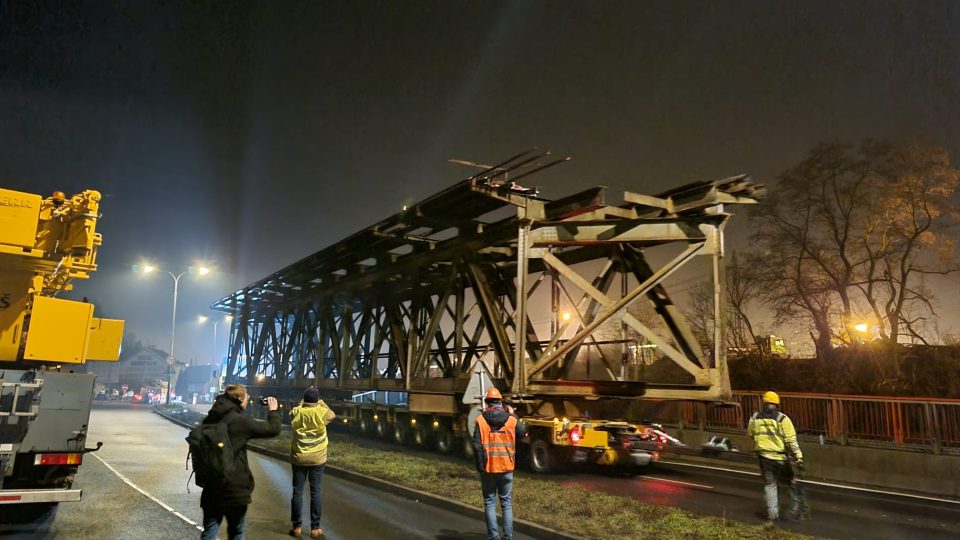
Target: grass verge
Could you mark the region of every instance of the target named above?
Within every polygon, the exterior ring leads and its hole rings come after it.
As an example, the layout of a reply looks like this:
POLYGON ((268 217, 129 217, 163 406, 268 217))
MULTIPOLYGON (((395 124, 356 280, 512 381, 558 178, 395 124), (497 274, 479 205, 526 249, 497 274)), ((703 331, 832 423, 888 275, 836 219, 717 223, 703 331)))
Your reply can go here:
MULTIPOLYGON (((601 540, 621 540, 628 538, 659 540, 674 539, 802 539, 810 537, 790 532, 713 517, 698 516, 672 507, 649 504, 629 498, 600 493, 577 487, 565 487, 555 482, 521 474, 514 481, 514 513, 516 517, 557 529, 574 532, 586 538, 601 540)), ((456 463, 397 452, 387 452, 337 440, 333 433, 329 449, 329 465, 378 478, 480 508, 482 501, 477 473, 468 463, 456 463)), ((290 434, 286 431, 277 438, 253 441, 249 444, 281 452, 290 451, 290 434)), ((188 411, 174 413, 182 421, 192 422, 201 419, 203 415, 188 411)))

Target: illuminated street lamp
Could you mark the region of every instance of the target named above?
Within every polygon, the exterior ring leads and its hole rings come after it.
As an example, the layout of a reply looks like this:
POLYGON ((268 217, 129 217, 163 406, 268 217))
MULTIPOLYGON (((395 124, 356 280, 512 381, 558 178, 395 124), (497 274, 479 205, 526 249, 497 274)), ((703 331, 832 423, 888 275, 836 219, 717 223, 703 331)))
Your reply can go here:
POLYGON ((168 359, 167 380, 166 403, 170 404, 171 392, 171 388, 172 368, 175 362, 174 348, 175 344, 176 313, 178 294, 179 279, 186 274, 194 272, 199 276, 204 276, 210 273, 210 269, 203 265, 199 265, 195 268, 191 268, 179 274, 175 274, 169 271, 160 269, 154 265, 148 264, 143 264, 138 267, 134 267, 135 271, 139 271, 145 274, 149 274, 157 271, 166 273, 174 280, 172 317, 171 328, 171 341, 168 359))
MULTIPOLYGON (((230 323, 234 317, 231 315, 225 315, 222 320, 220 319, 214 319, 213 323, 214 347, 214 359, 217 360, 219 366, 219 360, 217 357, 218 334, 217 332, 218 326, 221 322, 226 323, 230 323)), ((206 316, 202 315, 198 315, 197 320, 199 324, 204 324, 210 319, 206 316)))

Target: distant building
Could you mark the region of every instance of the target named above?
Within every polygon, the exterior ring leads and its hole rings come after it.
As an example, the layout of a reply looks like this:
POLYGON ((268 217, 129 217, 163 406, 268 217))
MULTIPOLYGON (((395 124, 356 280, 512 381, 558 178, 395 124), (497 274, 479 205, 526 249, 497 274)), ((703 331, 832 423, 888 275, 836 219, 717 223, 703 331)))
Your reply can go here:
POLYGON ((127 385, 129 389, 138 392, 143 388, 156 388, 165 383, 168 373, 167 352, 157 348, 143 345, 135 341, 132 345, 124 347, 119 362, 120 369, 119 374, 119 381, 121 385, 127 385))
POLYGON ((205 403, 210 401, 216 394, 219 383, 219 377, 220 373, 219 366, 213 365, 191 365, 183 368, 180 372, 175 387, 177 395, 182 396, 185 402, 190 402, 196 393, 197 401, 205 403))

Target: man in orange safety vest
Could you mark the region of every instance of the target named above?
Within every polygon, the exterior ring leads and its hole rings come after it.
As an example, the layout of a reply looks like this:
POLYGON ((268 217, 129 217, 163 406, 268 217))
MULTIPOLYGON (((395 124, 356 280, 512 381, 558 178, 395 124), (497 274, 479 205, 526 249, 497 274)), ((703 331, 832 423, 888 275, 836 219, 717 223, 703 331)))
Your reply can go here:
POLYGON ((513 531, 512 520, 512 484, 516 458, 516 442, 524 436, 525 426, 518 419, 510 405, 504 406, 502 395, 496 388, 490 388, 485 397, 486 407, 477 418, 473 436, 473 445, 475 453, 477 470, 480 473, 489 540, 500 540, 496 512, 496 504, 499 497, 503 518, 503 540, 512 540, 513 531))

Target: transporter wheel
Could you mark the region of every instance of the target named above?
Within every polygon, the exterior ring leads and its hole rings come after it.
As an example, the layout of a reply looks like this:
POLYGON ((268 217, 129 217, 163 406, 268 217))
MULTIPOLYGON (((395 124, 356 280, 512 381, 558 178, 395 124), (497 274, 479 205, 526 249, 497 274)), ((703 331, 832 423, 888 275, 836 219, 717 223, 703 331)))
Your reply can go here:
POLYGON ((455 443, 455 439, 452 431, 449 426, 441 422, 436 437, 436 446, 438 451, 443 454, 449 454, 453 452, 455 443))
POLYGON ((406 440, 406 428, 403 422, 399 419, 394 423, 393 430, 393 441, 397 444, 401 445, 405 444, 406 440))
POLYGON ((372 418, 364 415, 360 419, 359 424, 360 430, 363 435, 369 436, 374 432, 375 428, 372 418))
POLYGON ((381 439, 386 440, 390 434, 387 422, 385 418, 381 418, 377 421, 376 428, 376 432, 377 436, 381 439))
POLYGON ((469 435, 465 435, 464 437, 460 438, 461 447, 461 451, 464 457, 469 460, 473 460, 475 455, 473 446, 472 441, 469 435))
POLYGON ((418 448, 425 449, 430 446, 430 434, 427 426, 418 425, 413 431, 413 439, 415 444, 418 448))
POLYGON ((543 438, 537 438, 530 444, 529 463, 532 472, 546 474, 556 469, 556 459, 552 448, 543 438))

